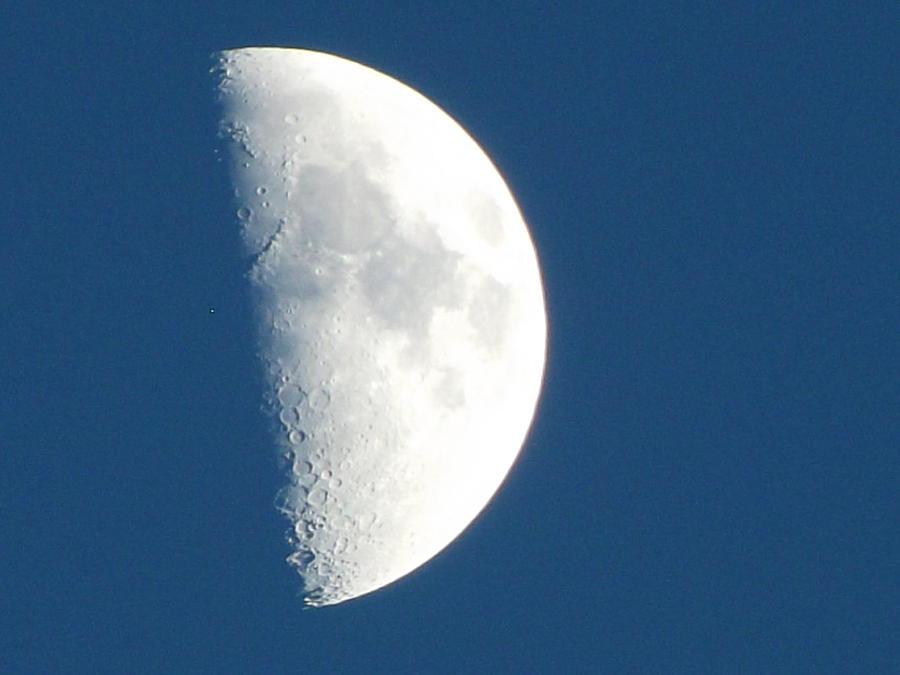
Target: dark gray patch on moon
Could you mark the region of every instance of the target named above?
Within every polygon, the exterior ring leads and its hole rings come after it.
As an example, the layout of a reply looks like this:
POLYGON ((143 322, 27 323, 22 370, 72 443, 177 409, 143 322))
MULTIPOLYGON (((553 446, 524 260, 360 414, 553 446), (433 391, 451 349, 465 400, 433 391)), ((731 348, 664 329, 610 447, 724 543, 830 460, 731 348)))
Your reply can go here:
POLYGON ((382 189, 368 178, 358 163, 342 167, 315 165, 305 166, 300 173, 301 181, 291 198, 292 210, 298 215, 301 231, 320 245, 341 254, 353 254, 372 249, 376 244, 392 227, 389 197, 382 189))
POLYGON ((478 336, 479 345, 491 352, 501 350, 508 336, 508 329, 510 318, 510 308, 514 299, 509 287, 492 277, 485 276, 478 287, 477 291, 468 308, 468 317, 478 336))
POLYGON ((454 409, 462 407, 466 401, 462 375, 458 370, 452 369, 445 369, 442 373, 439 381, 432 391, 433 399, 445 408, 454 409))
POLYGON ((423 342, 420 336, 427 335, 434 308, 459 306, 462 302, 461 285, 457 278, 461 256, 444 247, 439 237, 427 227, 422 227, 419 241, 400 236, 385 238, 382 246, 370 258, 361 273, 361 285, 375 315, 384 326, 418 337, 413 342, 423 342))
POLYGON ((504 238, 503 213, 496 200, 488 194, 479 190, 471 192, 468 197, 468 209, 477 232, 489 245, 494 246, 501 244, 504 238))

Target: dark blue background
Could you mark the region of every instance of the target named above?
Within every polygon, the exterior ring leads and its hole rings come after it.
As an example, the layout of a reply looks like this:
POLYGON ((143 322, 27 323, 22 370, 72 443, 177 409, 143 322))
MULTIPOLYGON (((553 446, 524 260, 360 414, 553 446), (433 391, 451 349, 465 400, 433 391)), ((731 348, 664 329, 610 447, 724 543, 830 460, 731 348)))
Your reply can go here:
POLYGON ((0 19, 2 152, 0 263, 0 666, 4 672, 897 672, 898 646, 898 330, 900 275, 897 4, 893 3, 644 3, 416 2, 120 3, 68 1, 7 4, 0 19), (334 52, 379 68, 421 90, 460 120, 495 158, 531 224, 545 275, 551 330, 546 387, 531 436, 508 481, 482 517, 454 544, 422 569, 385 590, 341 606, 302 611, 272 497, 279 482, 259 405, 250 323, 227 177, 214 155, 216 123, 209 53, 246 44, 300 46, 334 52))

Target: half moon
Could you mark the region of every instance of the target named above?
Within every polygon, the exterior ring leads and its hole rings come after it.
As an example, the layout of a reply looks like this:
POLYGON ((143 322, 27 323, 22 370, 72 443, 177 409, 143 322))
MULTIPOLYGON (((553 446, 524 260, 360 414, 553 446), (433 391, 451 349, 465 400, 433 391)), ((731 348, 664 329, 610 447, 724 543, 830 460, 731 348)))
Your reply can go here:
POLYGON ((455 539, 485 506, 504 479, 521 448, 534 414, 544 368, 546 323, 541 281, 534 247, 521 214, 502 177, 481 148, 452 118, 416 91, 371 68, 329 54, 299 49, 245 48, 218 54, 219 92, 243 239, 253 264, 249 273, 259 324, 259 348, 272 412, 278 419, 276 445, 286 461, 286 485, 277 502, 291 522, 289 561, 303 576, 306 603, 315 606, 333 604, 373 591, 415 570, 455 539))

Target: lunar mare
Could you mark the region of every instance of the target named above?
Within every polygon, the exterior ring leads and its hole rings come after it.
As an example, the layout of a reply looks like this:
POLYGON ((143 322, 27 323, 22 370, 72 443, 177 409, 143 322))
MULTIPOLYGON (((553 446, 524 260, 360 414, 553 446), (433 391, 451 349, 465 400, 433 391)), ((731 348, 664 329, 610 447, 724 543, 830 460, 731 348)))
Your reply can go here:
POLYGON ((419 567, 456 538, 486 505, 507 474, 522 445, 533 416, 544 367, 546 323, 541 282, 534 247, 518 207, 501 176, 477 143, 447 114, 413 89, 371 68, 325 53, 283 48, 246 48, 219 53, 217 70, 223 115, 221 128, 228 147, 244 245, 252 263, 249 275, 259 323, 259 347, 271 410, 278 419, 277 445, 286 461, 286 485, 277 502, 291 523, 289 560, 303 577, 306 603, 315 606, 333 604, 378 589, 419 567))

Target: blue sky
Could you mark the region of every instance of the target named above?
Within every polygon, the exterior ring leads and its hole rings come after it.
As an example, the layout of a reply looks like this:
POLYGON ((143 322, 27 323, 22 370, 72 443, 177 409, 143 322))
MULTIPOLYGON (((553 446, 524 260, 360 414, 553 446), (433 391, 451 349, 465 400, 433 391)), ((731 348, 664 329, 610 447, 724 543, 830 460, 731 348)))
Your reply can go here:
POLYGON ((893 3, 701 3, 679 8, 667 3, 431 3, 181 3, 172 7, 51 1, 7 7, 0 18, 5 219, 0 238, 0 663, 3 672, 891 672, 900 667, 898 647, 898 287, 899 277, 897 9, 893 3), (247 44, 323 49, 373 66, 419 89, 457 118, 493 157, 516 195, 539 249, 549 303, 550 347, 544 394, 523 455, 489 508, 461 538, 422 569, 378 593, 323 611, 302 610, 272 498, 279 482, 259 404, 242 262, 225 168, 217 161, 210 53, 247 44))

